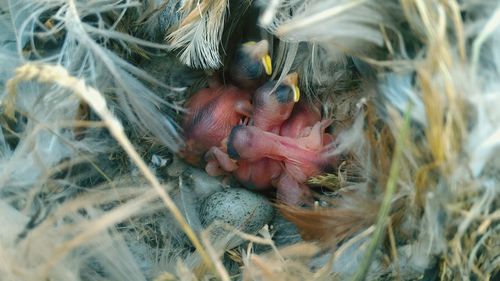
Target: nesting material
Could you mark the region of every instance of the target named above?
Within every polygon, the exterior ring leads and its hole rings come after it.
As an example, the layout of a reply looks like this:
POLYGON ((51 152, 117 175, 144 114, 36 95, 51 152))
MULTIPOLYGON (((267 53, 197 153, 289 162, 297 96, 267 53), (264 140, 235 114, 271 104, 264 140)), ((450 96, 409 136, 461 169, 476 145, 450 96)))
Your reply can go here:
MULTIPOLYGON (((273 0, 269 1, 99 0, 0 0, 0 280, 38 281, 135 280, 446 280, 498 280, 500 275, 500 212, 500 110, 500 7, 496 0, 427 1, 417 0, 273 0), (281 84, 289 73, 298 73, 301 99, 321 107, 321 120, 329 120, 333 144, 326 159, 336 158, 336 166, 304 181, 315 200, 301 206, 280 205, 273 190, 259 195, 240 187, 228 174, 212 177, 177 158, 190 132, 183 131, 181 118, 186 115, 186 100, 216 80, 223 84, 239 81, 230 69, 240 45, 248 41, 265 42, 265 78, 281 84)), ((251 89, 253 84, 233 83, 240 89, 251 89)))

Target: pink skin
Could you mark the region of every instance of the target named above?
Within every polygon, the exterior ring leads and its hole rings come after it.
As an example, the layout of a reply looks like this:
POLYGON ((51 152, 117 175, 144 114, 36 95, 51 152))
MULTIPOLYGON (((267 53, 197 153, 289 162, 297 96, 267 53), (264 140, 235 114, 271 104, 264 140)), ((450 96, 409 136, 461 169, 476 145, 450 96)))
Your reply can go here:
POLYGON ((188 111, 183 122, 183 127, 185 134, 186 142, 186 146, 180 153, 183 158, 188 162, 194 165, 200 165, 202 158, 208 150, 214 147, 219 147, 223 139, 227 137, 234 126, 241 124, 243 119, 250 117, 252 113, 251 96, 249 92, 243 91, 235 87, 225 87, 211 84, 211 88, 203 89, 197 92, 186 104, 188 111))
POLYGON ((295 138, 309 134, 308 133, 308 128, 312 128, 317 122, 321 120, 321 115, 320 111, 318 107, 306 104, 305 100, 301 99, 298 103, 296 103, 290 116, 284 123, 281 127, 279 135, 295 138))
POLYGON ((275 185, 275 183, 282 174, 283 172, 283 165, 278 161, 273 160, 268 158, 262 158, 255 161, 248 161, 242 160, 238 161, 239 167, 233 174, 240 182, 250 189, 255 190, 263 190, 275 185))
POLYGON ((265 189, 273 185, 273 182, 279 178, 283 170, 283 165, 278 161, 267 158, 261 158, 254 161, 240 160, 236 165, 235 160, 231 159, 227 153, 223 152, 220 148, 213 147, 207 152, 206 156, 207 164, 205 169, 209 175, 214 176, 224 175, 228 172, 233 172, 233 175, 242 183, 250 189, 260 190, 265 189))
POLYGON ((307 202, 311 203, 312 199, 311 193, 309 187, 304 184, 297 181, 293 178, 286 172, 283 172, 278 181, 274 184, 277 188, 277 198, 283 202, 290 204, 296 205, 307 202))
POLYGON ((222 162, 231 162, 230 156, 238 161, 239 166, 233 173, 241 182, 254 188, 260 188, 274 186, 278 188, 278 199, 290 204, 297 204, 311 200, 310 190, 304 183, 308 178, 322 172, 335 159, 326 156, 323 141, 324 130, 330 123, 322 121, 315 124, 313 128, 309 128, 309 135, 294 139, 264 131, 254 126, 238 126, 233 129, 227 141, 227 148, 228 154, 222 162), (275 170, 270 169, 275 166, 275 170))
MULTIPOLYGON (((310 189, 303 183, 310 177, 319 174, 327 167, 331 165, 335 161, 335 157, 327 157, 325 147, 329 145, 333 142, 333 136, 323 131, 331 124, 325 120, 320 122, 321 118, 321 114, 318 107, 308 104, 303 100, 296 103, 290 116, 281 125, 279 136, 271 134, 265 134, 256 130, 259 141, 254 149, 248 148, 244 157, 257 158, 264 155, 278 160, 285 158, 283 171, 277 181, 273 181, 273 186, 277 187, 278 193, 278 199, 290 204, 297 204, 311 199, 310 189), (279 148, 272 148, 277 144, 279 148)), ((237 141, 233 145, 238 146, 237 141)), ((255 163, 254 168, 259 163, 255 163)))
POLYGON ((327 121, 321 121, 321 116, 318 109, 303 102, 295 103, 279 103, 274 99, 266 97, 260 106, 254 97, 255 108, 252 107, 250 93, 234 87, 223 87, 212 83, 211 88, 200 90, 187 102, 188 113, 183 122, 187 145, 181 153, 186 161, 194 165, 200 165, 205 159, 207 173, 213 176, 233 174, 241 183, 252 189, 264 189, 273 186, 277 188, 277 198, 289 204, 297 204, 311 200, 310 190, 304 183, 310 177, 320 173, 333 162, 334 158, 326 156, 325 146, 333 141, 333 137, 323 131, 331 124, 327 121), (244 126, 253 113, 253 126, 244 126))
MULTIPOLYGON (((284 123, 280 130, 280 135, 289 137, 293 138, 297 138, 307 136, 310 134, 311 130, 316 123, 321 120, 321 114, 319 109, 317 106, 309 105, 303 100, 300 100, 295 106, 291 114, 289 119, 284 123)), ((332 143, 334 139, 332 135, 327 133, 323 133, 323 146, 326 146, 332 143)), ((327 122, 322 125, 326 128, 330 124, 326 120, 321 122, 327 122)))
POLYGON ((254 126, 238 126, 233 129, 228 139, 227 150, 230 157, 236 160, 244 159, 242 160, 255 161, 265 157, 285 163, 286 168, 294 178, 301 182, 305 182, 308 177, 319 174, 327 166, 331 163, 333 159, 327 155, 322 142, 325 127, 329 122, 318 122, 312 127, 310 135, 295 139, 266 132, 254 126))
POLYGON ((225 171, 232 171, 234 176, 244 185, 248 188, 254 190, 263 190, 273 186, 277 187, 277 198, 280 200, 289 204, 299 204, 309 200, 311 196, 309 188, 288 175, 281 162, 268 158, 261 158, 255 161, 239 160, 235 170, 233 165, 236 165, 232 159, 217 148, 223 154, 219 154, 218 161, 212 161, 207 164, 206 170, 209 175, 215 176, 224 174, 225 171))
POLYGON ((274 88, 274 84, 267 83, 256 91, 253 98, 254 113, 253 118, 253 124, 265 131, 279 134, 282 125, 290 116, 294 107, 295 102, 292 100, 285 102, 279 102, 276 96, 276 92, 269 92, 274 88))
MULTIPOLYGON (((285 192, 279 192, 284 188, 278 189, 278 198, 287 202, 294 203, 300 202, 301 195, 304 193, 302 188, 295 183, 292 187, 289 183, 290 180, 286 181, 283 179, 290 179, 284 172, 284 163, 265 157, 255 160, 247 160, 241 159, 237 162, 239 167, 232 174, 242 183, 249 188, 256 190, 265 189, 274 186, 289 186, 285 192)), ((253 125, 260 128, 265 131, 278 134, 283 123, 289 118, 295 103, 292 99, 280 102, 277 98, 276 92, 272 90, 275 85, 268 82, 254 92, 253 103, 254 108, 253 121, 253 125)), ((221 166, 226 166, 226 163, 230 163, 231 158, 227 157, 227 159, 219 159, 222 161, 221 166)))

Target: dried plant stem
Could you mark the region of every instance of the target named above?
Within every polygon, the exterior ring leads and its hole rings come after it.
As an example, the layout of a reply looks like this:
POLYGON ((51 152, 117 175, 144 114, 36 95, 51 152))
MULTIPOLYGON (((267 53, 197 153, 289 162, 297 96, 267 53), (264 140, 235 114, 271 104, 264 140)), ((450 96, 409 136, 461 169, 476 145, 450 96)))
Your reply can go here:
POLYGON ((141 211, 143 205, 155 199, 154 192, 150 190, 150 191, 132 200, 126 204, 121 205, 112 211, 107 212, 97 219, 93 220, 90 227, 85 228, 85 230, 69 240, 56 246, 54 252, 40 270, 40 280, 47 280, 51 269, 74 249, 87 241, 91 238, 106 230, 109 225, 117 223, 124 220, 141 211))
POLYGON ((206 248, 208 253, 214 262, 216 268, 219 273, 220 280, 225 281, 230 281, 231 279, 227 271, 226 271, 224 266, 220 260, 217 252, 212 246, 210 242, 210 240, 207 233, 202 232, 200 235, 202 237, 200 237, 206 248))
POLYGON ((355 274, 352 280, 357 281, 365 280, 367 274, 370 266, 375 255, 375 252, 380 243, 383 234, 389 219, 389 214, 394 193, 395 193, 399 174, 400 162, 403 152, 403 146, 405 142, 405 138, 407 137, 409 128, 409 118, 411 110, 407 110, 404 117, 404 122, 401 128, 396 144, 389 176, 386 186, 384 197, 377 217, 376 227, 365 256, 359 268, 355 274))
POLYGON ((217 271, 215 265, 203 247, 198 238, 170 197, 162 187, 162 186, 135 149, 130 141, 125 134, 123 127, 118 119, 108 110, 106 101, 99 91, 86 85, 84 81, 71 76, 62 66, 58 66, 38 64, 26 64, 17 68, 15 77, 8 81, 6 87, 8 95, 6 99, 5 112, 8 116, 13 116, 16 87, 19 82, 33 79, 45 83, 55 83, 74 92, 88 104, 90 105, 103 121, 110 132, 136 165, 149 183, 150 183, 166 206, 171 212, 198 252, 206 265, 217 275, 217 271))
POLYGON ((391 254, 394 261, 394 264, 396 264, 396 270, 395 268, 396 274, 396 280, 402 280, 401 276, 401 272, 399 264, 399 258, 398 256, 396 243, 395 236, 393 228, 393 222, 391 221, 388 225, 388 233, 390 242, 391 250, 391 254))
POLYGON ((325 266, 319 270, 314 274, 314 280, 318 279, 322 276, 327 275, 332 271, 333 271, 333 267, 336 261, 337 261, 354 245, 364 239, 368 236, 373 233, 374 229, 374 226, 372 225, 358 234, 352 238, 348 240, 337 249, 332 257, 332 259, 329 266, 325 266))

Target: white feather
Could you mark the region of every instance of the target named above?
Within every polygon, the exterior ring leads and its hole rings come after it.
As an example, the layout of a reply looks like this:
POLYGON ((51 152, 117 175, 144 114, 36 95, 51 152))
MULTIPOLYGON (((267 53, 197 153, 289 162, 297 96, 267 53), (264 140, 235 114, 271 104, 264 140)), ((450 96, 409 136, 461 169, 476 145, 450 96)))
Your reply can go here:
POLYGON ((190 22, 183 22, 171 33, 166 36, 167 41, 171 43, 171 47, 175 49, 180 49, 180 60, 187 65, 195 68, 210 69, 216 69, 220 67, 222 62, 219 52, 224 25, 228 8, 228 4, 226 0, 220 1, 203 1, 189 4, 185 3, 183 7, 185 15, 184 21, 190 17, 190 22))
POLYGON ((33 52, 37 52, 36 47, 33 43, 37 35, 35 28, 40 25, 39 17, 47 12, 52 15, 51 19, 58 24, 59 33, 64 32, 64 41, 60 49, 51 57, 38 58, 42 61, 48 61, 62 65, 78 77, 83 77, 90 84, 106 93, 112 92, 125 116, 134 126, 138 130, 144 132, 151 132, 172 150, 177 150, 182 143, 177 127, 169 116, 161 111, 162 106, 178 108, 164 100, 144 85, 142 81, 160 85, 162 91, 177 93, 179 89, 172 89, 155 79, 151 75, 131 64, 108 49, 109 40, 117 40, 125 49, 130 43, 158 49, 167 49, 165 45, 148 42, 113 30, 122 18, 117 18, 115 23, 108 23, 99 15, 96 28, 82 19, 112 11, 121 12, 140 4, 136 1, 99 1, 100 5, 95 5, 91 2, 59 1, 51 1, 34 3, 27 0, 13 1, 10 6, 13 17, 14 29, 18 37, 17 44, 18 56, 24 59, 22 51, 25 42, 31 42, 33 52))

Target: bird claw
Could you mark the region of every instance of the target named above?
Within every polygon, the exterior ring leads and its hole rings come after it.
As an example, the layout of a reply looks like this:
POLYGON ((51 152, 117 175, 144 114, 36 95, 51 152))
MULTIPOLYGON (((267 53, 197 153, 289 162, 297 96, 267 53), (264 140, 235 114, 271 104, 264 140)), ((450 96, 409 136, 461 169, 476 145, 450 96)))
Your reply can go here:
POLYGON ((324 145, 323 141, 325 132, 324 132, 327 127, 331 125, 332 121, 330 120, 323 120, 318 122, 312 127, 306 128, 300 135, 298 139, 300 143, 309 149, 316 150, 321 149, 324 145))
POLYGON ((205 159, 207 162, 206 168, 207 173, 216 173, 220 174, 220 170, 227 172, 231 172, 235 171, 238 167, 237 162, 231 159, 227 153, 223 152, 220 148, 216 147, 212 147, 205 155, 205 159))

